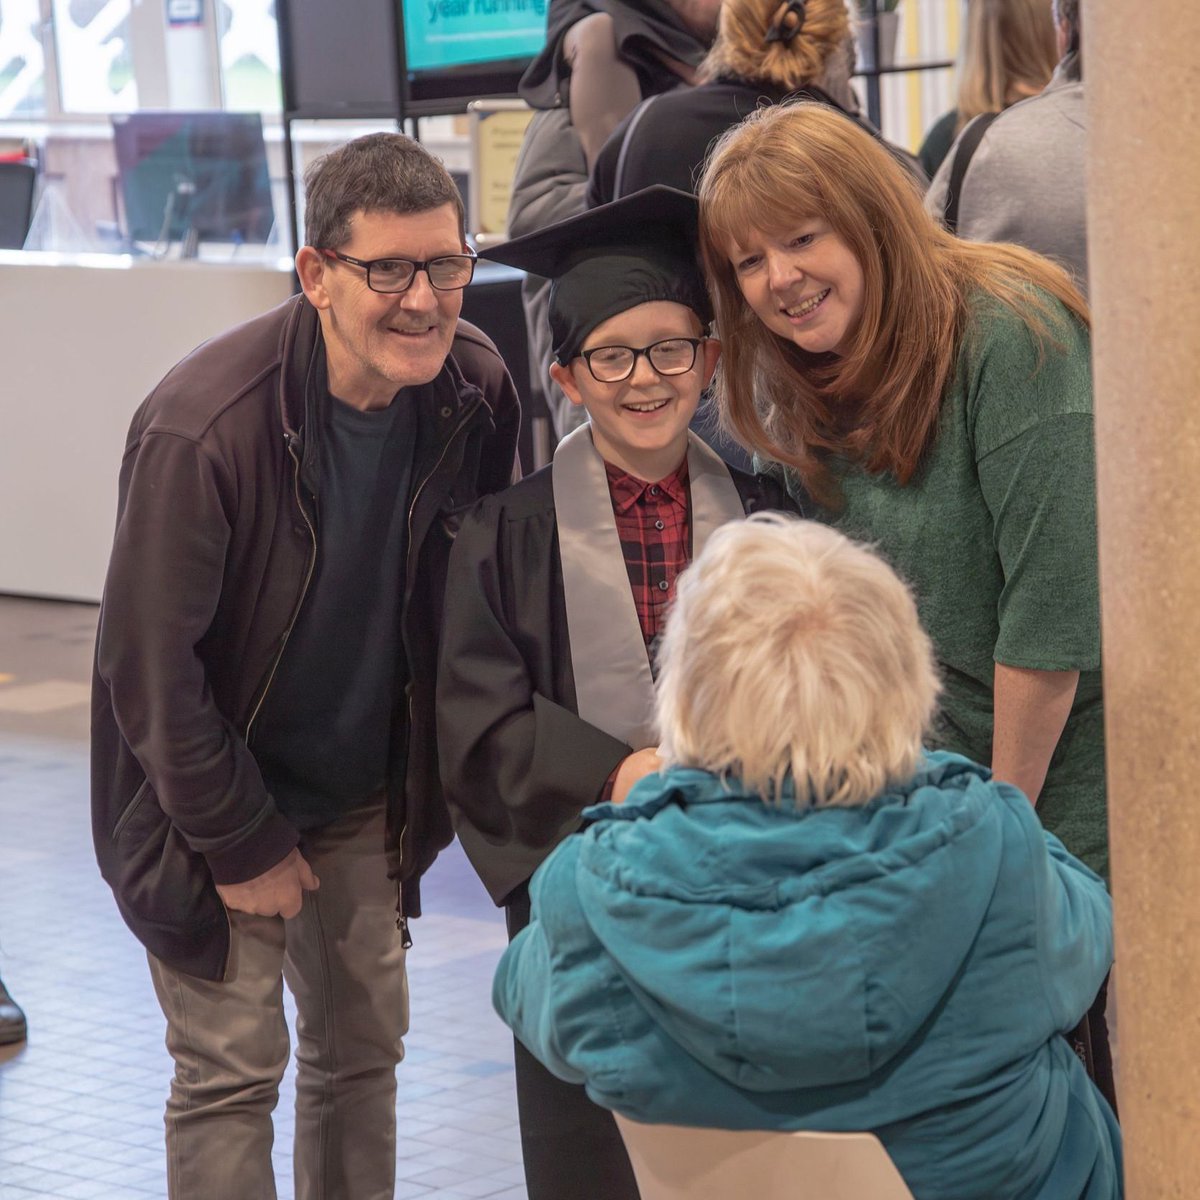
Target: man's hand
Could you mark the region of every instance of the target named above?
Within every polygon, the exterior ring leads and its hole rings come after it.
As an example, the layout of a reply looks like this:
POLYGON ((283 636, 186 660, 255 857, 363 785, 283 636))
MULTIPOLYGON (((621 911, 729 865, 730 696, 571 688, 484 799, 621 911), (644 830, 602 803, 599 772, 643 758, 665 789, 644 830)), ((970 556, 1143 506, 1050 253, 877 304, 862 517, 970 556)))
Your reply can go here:
POLYGON ((298 914, 302 906, 303 892, 317 890, 319 881, 297 847, 287 857, 264 873, 243 883, 216 885, 218 893, 227 909, 263 916, 278 916, 292 918, 298 914))
POLYGON ((612 803, 623 803, 631 789, 640 779, 660 771, 663 765, 656 748, 650 747, 633 752, 619 764, 613 786, 611 798, 612 803))

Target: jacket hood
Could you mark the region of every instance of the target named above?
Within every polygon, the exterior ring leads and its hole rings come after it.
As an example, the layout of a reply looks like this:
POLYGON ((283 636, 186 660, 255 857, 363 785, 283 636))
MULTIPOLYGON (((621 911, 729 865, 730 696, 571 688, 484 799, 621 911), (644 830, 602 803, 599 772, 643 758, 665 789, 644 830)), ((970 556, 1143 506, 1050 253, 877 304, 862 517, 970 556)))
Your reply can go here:
POLYGON ((678 768, 642 781, 624 805, 593 806, 579 852, 577 882, 582 907, 597 936, 655 1021, 689 1054, 737 1088, 765 1092, 853 1083, 898 1058, 942 1002, 976 940, 998 877, 1002 844, 999 812, 987 771, 955 755, 930 754, 913 780, 858 808, 814 808, 787 796, 774 805, 706 772, 678 768))

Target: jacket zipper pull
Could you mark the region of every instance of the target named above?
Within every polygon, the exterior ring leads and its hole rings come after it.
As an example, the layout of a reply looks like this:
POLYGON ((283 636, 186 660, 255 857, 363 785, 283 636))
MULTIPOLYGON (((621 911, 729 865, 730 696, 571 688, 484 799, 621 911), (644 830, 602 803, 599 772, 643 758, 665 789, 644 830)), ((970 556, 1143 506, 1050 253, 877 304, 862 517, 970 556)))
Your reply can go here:
POLYGON ((407 950, 411 948, 413 943, 407 918, 403 911, 402 890, 402 883, 397 879, 397 898, 396 905, 397 917, 396 926, 401 935, 402 949, 407 950))

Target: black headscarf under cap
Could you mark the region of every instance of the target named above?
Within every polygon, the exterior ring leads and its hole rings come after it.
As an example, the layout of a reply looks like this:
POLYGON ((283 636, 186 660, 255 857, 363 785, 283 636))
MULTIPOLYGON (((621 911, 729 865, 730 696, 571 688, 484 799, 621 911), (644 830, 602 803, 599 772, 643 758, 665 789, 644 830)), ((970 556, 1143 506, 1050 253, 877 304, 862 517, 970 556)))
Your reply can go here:
POLYGON ((692 309, 705 326, 712 320, 711 305, 697 258, 698 202, 695 195, 659 184, 481 252, 481 256, 552 280, 548 306, 555 356, 562 365, 578 355, 588 334, 607 319, 638 305, 654 301, 671 301, 692 309))

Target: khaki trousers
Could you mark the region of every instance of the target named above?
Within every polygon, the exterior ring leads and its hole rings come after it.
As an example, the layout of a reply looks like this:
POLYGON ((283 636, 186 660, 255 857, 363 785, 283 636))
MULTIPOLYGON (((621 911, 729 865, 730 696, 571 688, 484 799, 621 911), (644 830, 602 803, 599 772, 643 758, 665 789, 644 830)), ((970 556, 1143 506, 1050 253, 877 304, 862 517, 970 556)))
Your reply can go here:
POLYGON ((215 984, 182 974, 150 955, 151 974, 167 1023, 167 1045, 176 1065, 166 1112, 168 1181, 170 1200, 275 1200, 272 1115, 290 1052, 281 986, 285 979, 297 1005, 297 1057, 294 1162, 296 1200, 392 1200, 396 1154, 396 1069, 409 1023, 404 951, 396 924, 397 888, 386 876, 383 807, 360 810, 304 838, 303 852, 321 882, 318 891, 306 893, 302 912, 288 921, 231 912, 231 953, 226 980, 215 984))

